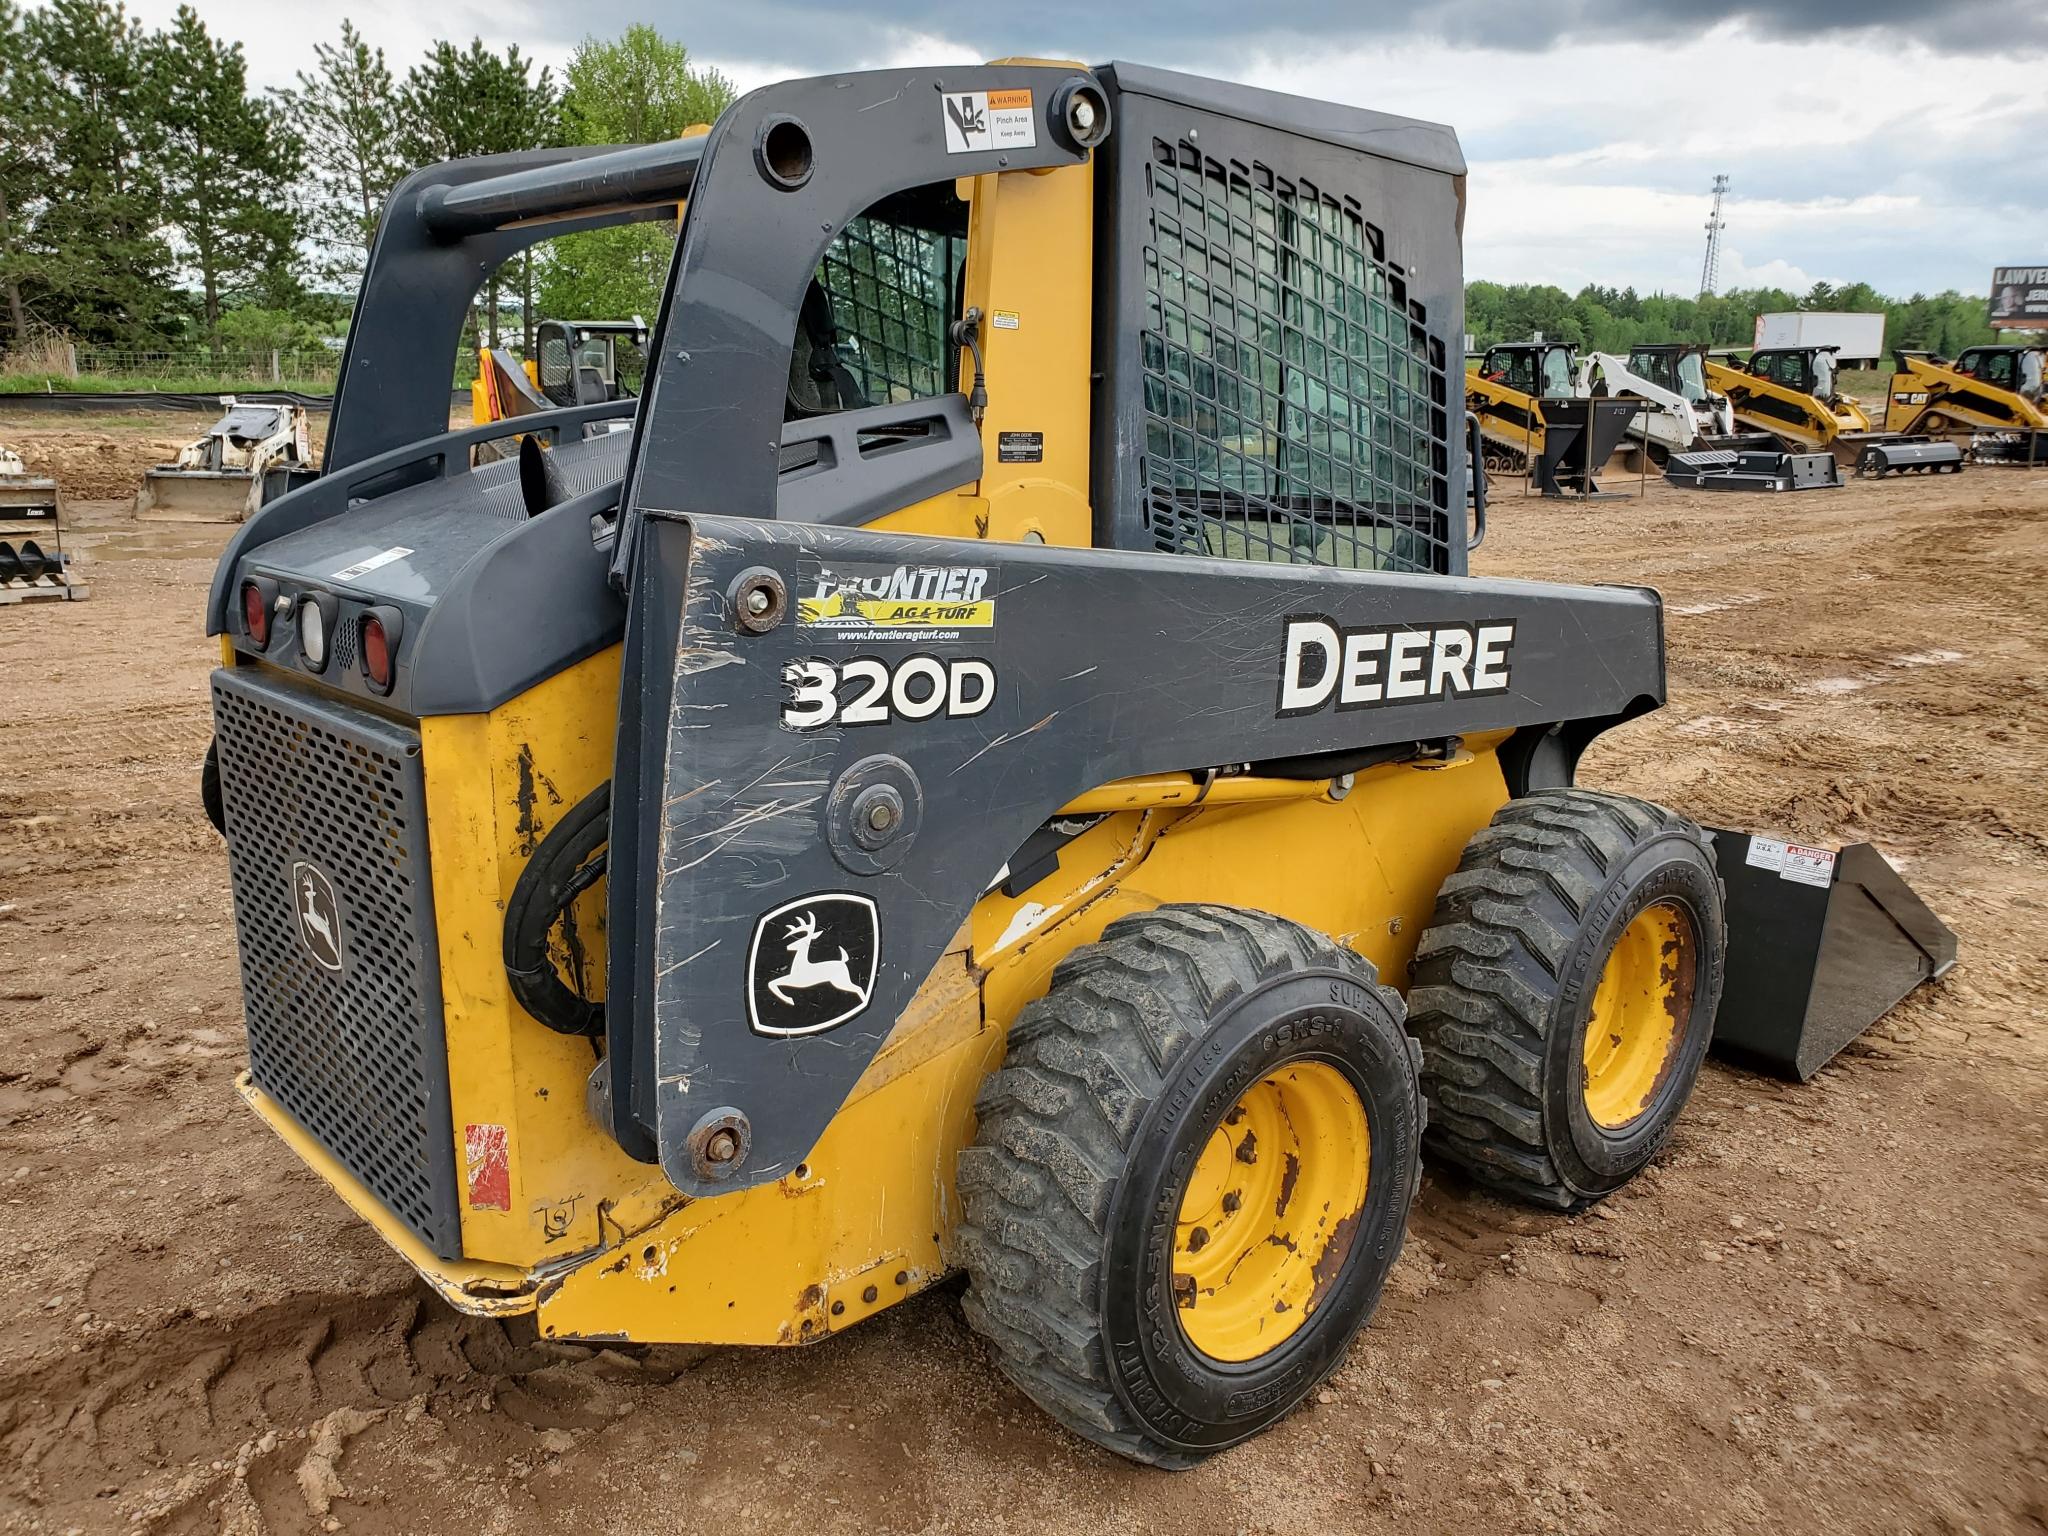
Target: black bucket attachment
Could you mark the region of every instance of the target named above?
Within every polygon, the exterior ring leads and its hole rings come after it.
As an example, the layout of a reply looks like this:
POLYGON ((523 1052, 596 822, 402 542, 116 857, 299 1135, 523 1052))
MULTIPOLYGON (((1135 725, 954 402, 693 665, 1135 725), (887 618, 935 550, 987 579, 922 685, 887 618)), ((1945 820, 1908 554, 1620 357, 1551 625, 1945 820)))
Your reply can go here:
POLYGON ((1832 453, 1793 453, 1774 450, 1712 450, 1671 455, 1664 470, 1668 484, 1703 490, 1772 492, 1838 488, 1844 484, 1836 459, 1832 453))
POLYGON ((1788 844, 1735 831, 1712 829, 1726 894, 1728 933, 1727 977, 1715 1025, 1714 1050, 1772 1073, 1805 1081, 1921 983, 1944 975, 1956 963, 1957 938, 1870 843, 1856 843, 1835 851, 1788 844))
POLYGON ((1538 487, 1546 497, 1579 497, 1600 493, 1593 476, 1612 455, 1644 408, 1642 402, 1612 399, 1544 398, 1541 403, 1544 421, 1544 446, 1535 470, 1538 487))
POLYGON ((1895 473, 1959 473, 1964 465, 1964 455, 1960 446, 1951 442, 1924 437, 1865 443, 1857 460, 1856 472, 1859 478, 1878 478, 1895 473))

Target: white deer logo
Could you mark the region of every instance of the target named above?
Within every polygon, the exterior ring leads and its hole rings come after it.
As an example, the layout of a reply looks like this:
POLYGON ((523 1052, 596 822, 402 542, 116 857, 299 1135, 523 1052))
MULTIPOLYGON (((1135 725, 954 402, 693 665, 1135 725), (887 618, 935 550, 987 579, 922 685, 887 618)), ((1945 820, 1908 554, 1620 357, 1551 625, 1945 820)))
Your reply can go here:
POLYGON ((808 951, 820 932, 813 912, 806 910, 785 930, 786 948, 792 959, 789 969, 781 976, 768 981, 765 987, 784 1004, 794 1003, 791 992, 824 986, 852 995, 864 1007, 869 994, 854 982, 849 972, 850 958, 848 951, 842 946, 836 959, 812 960, 808 951))
POLYGON ((339 969, 341 957, 338 929, 333 908, 333 895, 322 877, 308 865, 300 864, 294 867, 297 878, 296 905, 302 936, 315 959, 328 969, 339 969))

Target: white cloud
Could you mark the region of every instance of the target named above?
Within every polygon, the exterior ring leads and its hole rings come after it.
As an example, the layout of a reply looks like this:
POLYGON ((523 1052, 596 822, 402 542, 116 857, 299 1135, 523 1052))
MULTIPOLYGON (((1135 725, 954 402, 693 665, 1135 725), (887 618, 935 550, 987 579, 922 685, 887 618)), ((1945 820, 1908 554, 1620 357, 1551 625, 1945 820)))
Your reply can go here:
MULTIPOLYGON (((1253 84, 1454 124, 1473 163, 1467 229, 1467 274, 1507 281, 1591 282, 1689 293, 1697 284, 1712 175, 1733 176, 1722 284, 1866 280, 1895 293, 1952 286, 1981 291, 1995 263, 2048 257, 2048 231, 2039 209, 2048 192, 2048 102, 2038 58, 1940 55, 1893 31, 1843 34, 1812 42, 1759 38, 1736 24, 1713 25, 1688 38, 1631 43, 1626 9, 1616 9, 1614 40, 1539 53, 1457 47, 1409 34, 1381 46, 1231 53, 1189 66, 1253 84)), ((438 37, 520 47, 559 71, 574 43, 561 29, 616 31, 625 19, 526 0, 450 0, 430 9, 397 0, 358 0, 348 11, 399 74, 438 37)), ((275 0, 199 0, 209 28, 245 42, 255 83, 280 87, 311 62, 311 44, 338 32, 339 14, 279 26, 275 0)), ((976 51, 943 34, 879 25, 847 69, 972 61, 976 51)), ((1093 56, 1088 37, 1045 35, 1074 28, 1071 12, 1035 23, 1028 5, 1005 16, 1005 35, 1031 39, 1039 56, 1093 56)), ((746 89, 805 71, 776 60, 704 56, 746 89)), ((177 0, 128 0, 149 26, 169 23, 177 0)), ((663 17, 665 29, 692 41, 688 19, 663 17)))

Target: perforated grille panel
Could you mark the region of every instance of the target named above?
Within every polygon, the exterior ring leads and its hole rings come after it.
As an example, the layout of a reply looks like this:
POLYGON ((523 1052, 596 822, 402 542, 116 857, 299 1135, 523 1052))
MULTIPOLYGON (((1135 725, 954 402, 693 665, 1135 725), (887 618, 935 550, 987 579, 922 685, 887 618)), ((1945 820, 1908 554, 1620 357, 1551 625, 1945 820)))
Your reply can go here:
POLYGON ((855 218, 828 247, 818 275, 832 302, 841 358, 854 375, 870 404, 933 398, 954 388, 951 346, 946 334, 953 305, 953 285, 966 243, 961 238, 867 217, 855 218))
POLYGON ((1153 141, 1145 188, 1149 225, 1144 262, 1142 489, 1146 530, 1157 550, 1415 572, 1446 571, 1451 443, 1444 347, 1425 327, 1421 305, 1410 303, 1402 273, 1386 259, 1384 239, 1356 202, 1257 162, 1220 161, 1187 142, 1153 141))
POLYGON ((459 1226, 417 734, 365 712, 237 670, 214 674, 214 707, 253 1079, 430 1247, 444 1258, 460 1257, 459 1226))

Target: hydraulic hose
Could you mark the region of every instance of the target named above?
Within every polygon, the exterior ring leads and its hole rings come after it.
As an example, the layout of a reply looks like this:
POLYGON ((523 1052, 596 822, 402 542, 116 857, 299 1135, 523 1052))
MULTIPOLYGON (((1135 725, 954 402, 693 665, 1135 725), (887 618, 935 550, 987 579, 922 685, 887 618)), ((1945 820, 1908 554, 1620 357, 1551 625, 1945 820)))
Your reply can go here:
POLYGON ((611 785, 605 783, 580 800, 544 838, 520 874, 506 908, 503 945, 504 964, 514 997, 527 1012, 551 1029, 564 1034, 598 1038, 605 1030, 605 1004, 586 998, 564 981, 549 953, 549 935, 579 897, 605 874, 611 785))

